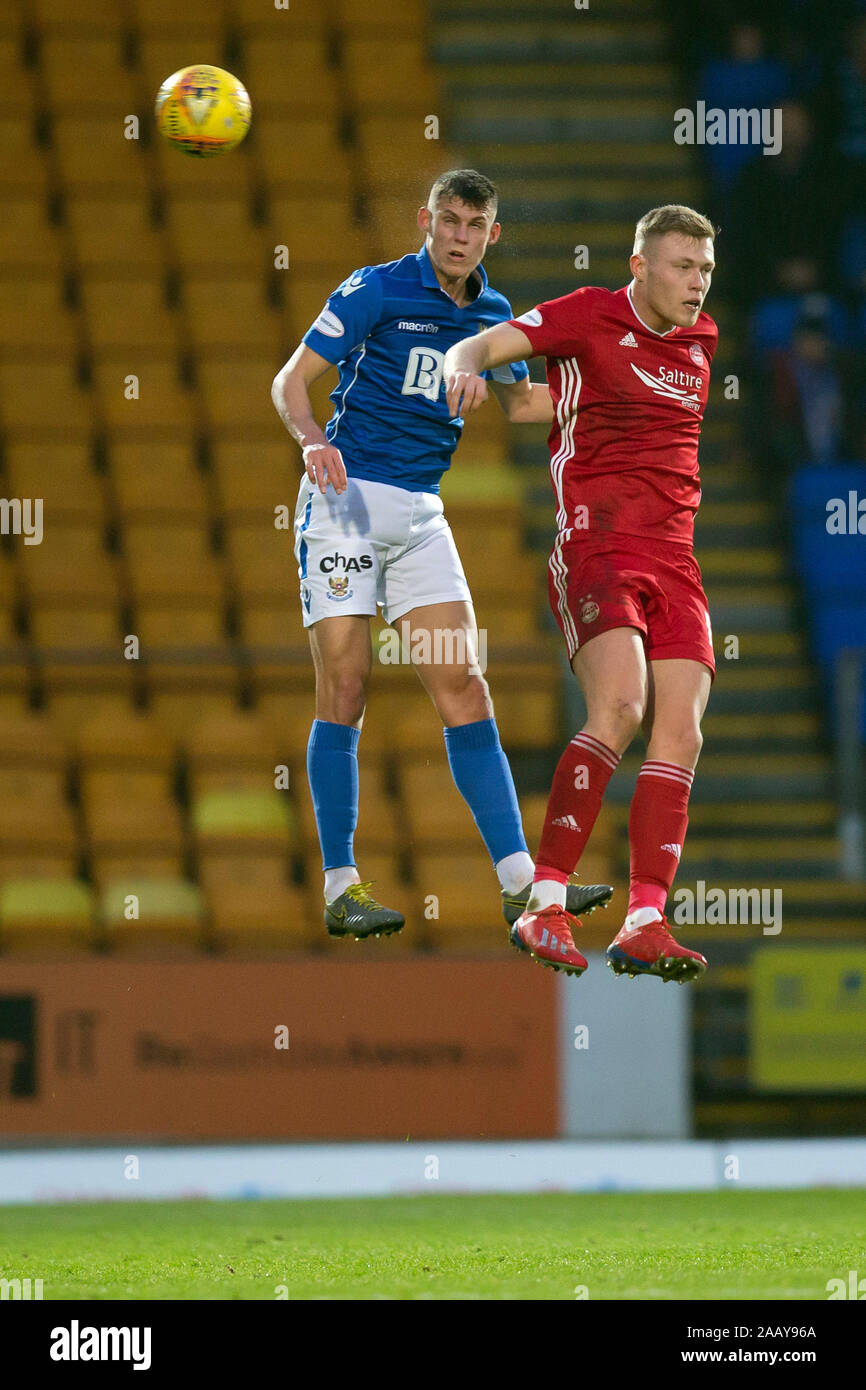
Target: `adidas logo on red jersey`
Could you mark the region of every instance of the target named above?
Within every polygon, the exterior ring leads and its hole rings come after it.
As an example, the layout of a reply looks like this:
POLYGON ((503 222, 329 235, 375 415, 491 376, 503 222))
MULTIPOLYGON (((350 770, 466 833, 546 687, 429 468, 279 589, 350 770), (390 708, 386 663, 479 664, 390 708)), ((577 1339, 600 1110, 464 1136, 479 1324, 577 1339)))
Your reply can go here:
POLYGON ((637 341, 633 333, 630 330, 624 337, 619 340, 619 345, 622 345, 636 348, 638 345, 637 341))

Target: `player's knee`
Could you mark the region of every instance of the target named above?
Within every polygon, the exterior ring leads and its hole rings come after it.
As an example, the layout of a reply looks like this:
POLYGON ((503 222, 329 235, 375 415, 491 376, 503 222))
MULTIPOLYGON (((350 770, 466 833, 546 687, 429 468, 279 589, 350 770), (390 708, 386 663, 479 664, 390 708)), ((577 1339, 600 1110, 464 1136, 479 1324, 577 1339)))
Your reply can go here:
POLYGON ((670 728, 655 727, 650 741, 651 752, 650 756, 659 757, 682 766, 693 768, 697 763, 703 744, 703 737, 699 727, 690 725, 670 728))
POLYGON ((703 744, 703 739, 700 729, 695 726, 681 732, 679 737, 680 759, 682 765, 692 767, 697 763, 703 744))
POLYGON ((365 683, 361 677, 353 673, 331 675, 317 683, 317 717, 331 722, 348 725, 356 725, 360 723, 364 713, 366 701, 365 683))
POLYGON ((435 701, 438 712, 445 725, 462 724, 493 718, 493 707, 488 685, 483 676, 463 671, 457 672, 436 691, 435 701))
POLYGON ((624 696, 616 698, 605 712, 606 719, 617 742, 630 742, 641 727, 645 711, 643 702, 637 698, 624 696))

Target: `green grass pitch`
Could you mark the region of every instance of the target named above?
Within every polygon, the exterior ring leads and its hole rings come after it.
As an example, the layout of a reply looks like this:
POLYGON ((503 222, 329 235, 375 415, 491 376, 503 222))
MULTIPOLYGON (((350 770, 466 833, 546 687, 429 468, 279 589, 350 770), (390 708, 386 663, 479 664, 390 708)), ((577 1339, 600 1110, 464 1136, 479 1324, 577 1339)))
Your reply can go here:
POLYGON ((0 1277, 42 1278, 44 1299, 274 1299, 280 1295, 293 1299, 574 1299, 583 1286, 591 1299, 780 1299, 827 1300, 826 1282, 861 1268, 866 1240, 866 1191, 823 1189, 779 1192, 722 1190, 707 1193, 466 1196, 426 1196, 359 1200, 118 1203, 4 1208, 0 1214, 0 1277))

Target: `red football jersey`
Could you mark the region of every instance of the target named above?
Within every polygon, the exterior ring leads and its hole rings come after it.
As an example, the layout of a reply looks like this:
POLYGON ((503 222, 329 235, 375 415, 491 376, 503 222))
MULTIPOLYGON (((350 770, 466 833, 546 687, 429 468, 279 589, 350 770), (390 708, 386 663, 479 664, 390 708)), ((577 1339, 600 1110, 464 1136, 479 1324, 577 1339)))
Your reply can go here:
POLYGON ((628 286, 614 292, 598 287, 586 287, 540 305, 510 322, 524 333, 537 353, 545 356, 555 415, 549 438, 552 481, 557 503, 557 525, 563 540, 607 533, 692 545, 694 516, 700 502, 698 439, 709 386, 710 364, 718 338, 717 324, 703 311, 692 329, 675 326, 664 334, 651 329, 637 315, 628 286))

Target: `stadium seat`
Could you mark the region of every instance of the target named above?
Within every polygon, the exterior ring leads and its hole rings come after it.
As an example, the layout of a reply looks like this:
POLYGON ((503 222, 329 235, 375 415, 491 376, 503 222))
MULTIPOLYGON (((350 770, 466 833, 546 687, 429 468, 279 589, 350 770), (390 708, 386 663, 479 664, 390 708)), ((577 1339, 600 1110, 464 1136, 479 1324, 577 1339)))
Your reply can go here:
POLYGON ((186 192, 178 188, 173 194, 167 209, 166 239, 177 262, 184 272, 215 273, 218 269, 262 274, 273 267, 275 239, 269 224, 252 221, 250 199, 228 190, 221 196, 213 196, 203 200, 200 192, 186 192))
POLYGON ((98 270, 91 271, 82 276, 82 299, 90 340, 95 352, 123 348, 130 349, 129 371, 135 371, 137 366, 135 358, 138 348, 152 349, 165 353, 178 350, 181 342, 181 320, 177 311, 168 307, 165 294, 164 276, 160 273, 147 273, 143 267, 138 267, 133 274, 116 275, 98 270))
POLYGON ((195 524, 180 520, 170 525, 157 521, 136 521, 128 521, 124 528, 123 542, 133 595, 140 600, 164 598, 205 599, 216 602, 223 594, 222 566, 220 560, 211 547, 207 533, 195 524))
POLYGON ((103 105, 116 120, 118 111, 124 114, 136 111, 135 73, 124 63, 119 27, 96 34, 71 34, 56 31, 50 23, 40 37, 39 60, 49 108, 62 118, 65 108, 90 111, 103 105))
POLYGON ((289 193, 312 200, 320 195, 331 201, 337 195, 349 197, 351 178, 348 152, 340 143, 334 115, 297 117, 268 111, 255 114, 252 130, 251 148, 263 171, 267 185, 274 195, 289 193))
POLYGON ((288 506, 290 519, 294 513, 301 473, 299 451, 286 434, 284 439, 269 441, 251 441, 216 438, 212 442, 213 465, 216 478, 220 513, 229 516, 245 514, 269 515, 273 521, 276 506, 288 506))
POLYGON ((223 687, 212 688, 206 680, 198 681, 191 670, 186 680, 173 685, 163 681, 157 683, 149 697, 149 706, 154 715, 180 744, 188 738, 190 731, 205 719, 216 719, 237 709, 243 697, 243 688, 239 675, 235 685, 228 685, 228 679, 223 687))
POLYGON ((404 37, 393 35, 387 41, 387 62, 382 62, 382 37, 366 37, 353 30, 342 45, 342 59, 347 91, 357 110, 365 115, 380 111, 394 112, 433 113, 439 109, 437 88, 433 71, 425 61, 425 50, 417 33, 411 32, 404 37))
MULTIPOLYGON (((273 687, 268 686, 260 668, 259 677, 257 707, 275 729, 292 767, 304 769, 307 742, 315 712, 315 700, 312 670, 309 664, 306 670, 302 665, 298 667, 293 689, 277 674, 273 687)), ((296 790, 298 785, 296 776, 295 781, 296 790)))
POLYGON ((19 193, 4 197, 4 213, 0 226, 0 264, 7 272, 12 271, 23 278, 38 270, 44 272, 49 271, 56 275, 65 263, 66 256, 59 229, 48 220, 45 198, 38 192, 19 193))
POLYGON ((410 843, 416 851, 443 845, 456 847, 465 845, 476 846, 478 835, 470 810, 455 786, 443 747, 442 757, 421 762, 405 762, 401 763, 400 776, 410 843))
POLYGON ((280 361, 275 359, 274 354, 248 351, 242 354, 202 355, 198 361, 197 368, 203 412, 210 428, 217 431, 233 431, 239 438, 251 430, 261 431, 265 440, 277 440, 284 429, 270 399, 270 386, 280 361))
POLYGON ((138 520, 188 522, 204 528, 208 516, 207 480, 196 466, 193 441, 166 442, 130 440, 116 435, 109 450, 110 471, 118 512, 126 523, 138 520))
POLYGON ((92 890, 84 883, 73 879, 23 878, 9 880, 0 884, 0 945, 4 953, 34 953, 56 955, 76 954, 91 947, 95 941, 95 906, 92 890))
POLYGON ((184 747, 187 760, 191 796, 199 797, 213 791, 229 792, 233 790, 261 792, 274 790, 278 767, 285 764, 283 741, 266 718, 254 711, 238 711, 232 714, 205 719, 188 733, 184 747))
POLYGON ((23 853, 73 853, 78 845, 77 825, 70 804, 60 796, 51 797, 39 796, 20 796, 16 802, 14 819, 10 817, 0 828, 0 857, 6 854, 19 855, 23 853))
POLYGON ((315 267, 317 271, 332 270, 333 288, 349 275, 354 268, 370 263, 368 235, 364 227, 354 221, 350 202, 342 195, 320 195, 313 198, 292 194, 275 193, 271 198, 271 214, 275 243, 286 245, 289 255, 289 270, 292 284, 307 267, 315 267))
POLYGON ((85 766, 80 775, 81 800, 87 842, 94 850, 123 849, 127 852, 138 846, 162 853, 174 854, 183 843, 184 829, 180 808, 175 798, 171 776, 164 771, 152 769, 140 771, 128 766, 116 771, 108 768, 89 768, 85 766))
POLYGON ((202 854, 199 866, 200 877, 212 920, 217 948, 225 952, 246 956, 273 955, 308 947, 315 940, 310 890, 290 882, 286 856, 282 851, 276 854, 202 854))
POLYGON ((560 679, 558 671, 542 664, 532 668, 494 665, 487 673, 502 741, 507 748, 551 748, 560 744, 560 679))
POLYGON ((210 197, 223 197, 228 191, 235 195, 240 191, 249 196, 254 183, 254 162, 247 139, 232 152, 230 160, 223 158, 194 158, 175 148, 159 136, 155 136, 154 152, 155 178, 157 186, 173 197, 176 192, 184 192, 188 197, 197 196, 205 206, 210 197))
POLYGON ((104 32, 109 31, 128 18, 125 0, 88 0, 86 17, 74 16, 65 13, 59 16, 53 0, 28 0, 28 15, 32 23, 42 32, 53 30, 72 34, 89 33, 94 29, 104 32))
POLYGON ((277 792, 272 786, 269 790, 255 791, 251 790, 211 791, 194 798, 191 804, 191 821, 198 850, 220 848, 224 853, 281 848, 288 850, 296 836, 293 811, 284 794, 277 792))
POLYGON ((92 690, 111 691, 131 696, 136 677, 135 663, 124 658, 124 639, 118 602, 107 595, 97 600, 72 602, 62 595, 55 598, 43 596, 31 604, 30 620, 31 638, 36 650, 40 674, 52 698, 63 691, 87 692, 92 690))
POLYGON ((207 942, 205 903, 201 891, 196 884, 179 879, 132 876, 108 883, 101 894, 99 912, 105 943, 112 952, 139 958, 179 957, 196 954, 207 942))
POLYGON ((120 193, 93 192, 76 194, 67 199, 66 215, 77 264, 83 271, 120 272, 128 274, 131 267, 139 268, 152 274, 164 267, 167 249, 163 230, 152 221, 151 202, 145 192, 127 192, 120 193))
POLYGON ((89 442, 70 439, 61 443, 22 441, 10 443, 6 451, 6 470, 10 496, 19 497, 42 498, 46 514, 55 520, 88 522, 91 526, 101 524, 105 518, 106 503, 103 477, 94 470, 89 442))
POLYGON ((127 347, 123 350, 113 349, 100 352, 94 358, 93 375, 98 411, 109 431, 117 429, 129 436, 136 430, 149 439, 176 438, 179 433, 188 434, 196 430, 200 417, 199 404, 193 391, 181 382, 177 355, 169 350, 131 350, 127 347), (133 375, 137 382, 129 381, 133 375))
POLYGON ((238 686, 238 672, 233 649, 226 638, 220 608, 212 602, 193 601, 181 604, 175 600, 164 599, 155 601, 144 600, 137 605, 134 625, 141 642, 141 675, 155 704, 166 696, 183 696, 194 687, 214 695, 218 690, 234 695, 238 686))
MULTIPOLYGON (((268 303, 263 276, 232 270, 229 274, 200 269, 185 276, 183 292, 190 342, 197 353, 225 349, 230 353, 244 353, 249 351, 268 356, 276 363, 283 352, 283 323, 278 311, 268 303)), ((267 402, 270 382, 266 375, 262 381, 262 389, 267 402)))
POLYGON ((399 194, 390 193, 386 190, 370 195, 369 210, 371 232, 375 249, 374 261, 389 261, 419 250, 424 240, 423 234, 417 226, 417 210, 424 202, 429 190, 422 187, 422 179, 399 194))
POLYGON ((296 15, 293 9, 290 20, 290 27, 281 37, 278 24, 271 24, 267 30, 247 34, 243 44, 243 62, 238 66, 249 91, 265 94, 268 110, 284 109, 288 115, 331 117, 338 108, 338 71, 329 65, 325 42, 322 35, 304 36, 296 31, 296 15))
POLYGON ((475 850, 425 851, 414 854, 414 888, 421 912, 432 914, 425 918, 433 945, 439 949, 466 948, 476 951, 501 953, 507 942, 506 928, 501 912, 500 890, 495 873, 482 844, 475 850))
POLYGON ((54 122, 53 136, 56 164, 63 187, 71 191, 86 190, 94 193, 109 186, 117 190, 144 192, 148 178, 149 160, 140 139, 125 138, 124 112, 113 110, 97 113, 90 111, 86 114, 65 114, 54 122))
POLYGON ((386 750, 397 750, 402 755, 414 753, 433 759, 445 756, 442 721, 412 668, 407 665, 397 668, 382 668, 375 672, 370 684, 364 727, 365 747, 386 750))
POLYGON ((33 105, 36 83, 32 69, 24 65, 20 32, 17 28, 9 32, 0 33, 0 78, 5 103, 13 108, 26 109, 33 105))
POLYGON ((0 884, 17 879, 75 879, 81 857, 78 845, 74 841, 66 848, 43 848, 20 845, 0 845, 0 884))
POLYGON ((330 18, 328 7, 319 0, 291 0, 291 8, 262 7, 258 0, 228 0, 228 12, 244 36, 252 35, 265 38, 279 38, 288 31, 292 37, 320 37, 325 34, 330 18))
POLYGON ((53 272, 22 273, 5 267, 0 284, 0 341, 24 349, 63 349, 69 353, 78 340, 77 316, 62 300, 60 281, 53 272))
POLYGON ((49 181, 48 147, 36 144, 34 117, 30 110, 23 108, 0 111, 0 185, 5 197, 12 190, 19 194, 26 191, 44 197, 49 181))
POLYGON ((82 723, 75 733, 74 746, 83 768, 114 770, 125 765, 135 770, 157 770, 168 776, 175 765, 177 754, 175 741, 155 717, 128 709, 109 721, 95 715, 82 723))
POLYGON ((293 553, 294 535, 292 530, 278 529, 266 515, 261 522, 248 521, 244 518, 229 519, 226 529, 226 546, 232 570, 234 586, 245 601, 253 597, 272 599, 278 594, 296 596, 298 589, 297 566, 293 553))
POLYGON ((395 117, 384 115, 361 115, 357 125, 359 151, 366 187, 370 197, 386 195, 399 199, 405 206, 418 208, 423 204, 431 186, 442 170, 442 152, 439 140, 428 140, 425 134, 425 112, 420 110, 414 115, 401 114, 395 117), (402 172, 395 177, 395 169, 402 172))
MULTIPOLYGON (((0 563, 0 701, 9 701, 11 710, 23 712, 22 702, 29 688, 31 656, 29 646, 19 628, 17 571, 11 558, 5 555, 0 563)), ((0 707, 0 729, 3 723, 2 707, 0 707)))
POLYGON ((92 425, 93 396, 80 387, 74 376, 74 367, 67 354, 60 357, 39 352, 16 355, 15 359, 0 360, 0 418, 7 437, 16 439, 56 437, 68 438, 72 432, 85 430, 92 425), (46 415, 45 400, 53 402, 50 417, 46 415))
POLYGON ((285 695, 285 709, 288 713, 289 727, 296 727, 296 714, 301 694, 302 727, 309 730, 312 709, 310 644, 300 623, 299 605, 293 596, 285 595, 275 603, 268 599, 249 599, 240 613, 240 643, 252 686, 260 703, 277 695, 277 702, 285 695))
POLYGON ((428 15, 428 7, 424 0, 402 0, 401 5, 371 5, 364 0, 331 0, 332 11, 335 21, 346 34, 353 35, 367 31, 390 38, 402 34, 416 39, 424 37, 428 15))
POLYGON ((112 883, 127 882, 134 879, 159 880, 173 880, 186 877, 185 870, 189 856, 184 845, 179 844, 171 850, 152 850, 146 846, 136 845, 125 847, 91 847, 88 859, 90 874, 98 890, 103 891, 112 883))
POLYGON ((31 601, 54 599, 60 592, 79 600, 103 601, 117 593, 117 569, 115 557, 106 550, 102 525, 71 521, 66 524, 47 527, 41 544, 20 547, 19 561, 25 592, 31 601))
POLYGON ((241 615, 241 635, 244 646, 253 649, 264 649, 285 654, 285 666, 293 675, 307 670, 310 660, 308 640, 300 624, 300 610, 295 596, 289 595, 281 597, 253 599, 244 605, 241 615))
POLYGON ((74 742, 82 726, 94 720, 107 727, 133 716, 135 708, 131 694, 109 689, 77 687, 69 690, 57 686, 45 693, 46 709, 57 729, 74 742))

